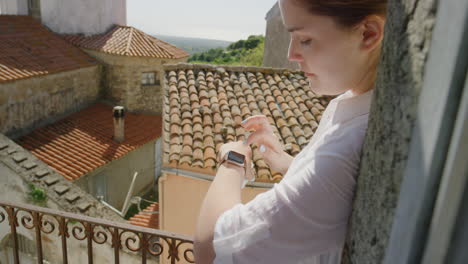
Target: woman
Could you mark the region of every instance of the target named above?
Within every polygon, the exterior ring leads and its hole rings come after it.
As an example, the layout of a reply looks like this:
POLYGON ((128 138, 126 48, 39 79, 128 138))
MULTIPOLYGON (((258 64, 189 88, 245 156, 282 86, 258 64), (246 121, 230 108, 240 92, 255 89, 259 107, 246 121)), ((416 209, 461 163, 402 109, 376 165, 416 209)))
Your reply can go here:
POLYGON ((275 263, 339 263, 347 229, 347 224, 351 210, 362 147, 366 131, 371 98, 376 77, 377 67, 384 30, 386 7, 386 0, 279 0, 283 21, 291 36, 289 59, 297 62, 309 80, 311 89, 319 95, 338 95, 327 107, 317 130, 307 146, 294 158, 288 155, 274 135, 265 116, 253 116, 243 121, 243 128, 256 131, 248 137, 247 144, 234 142, 223 145, 220 150, 220 166, 202 205, 195 235, 195 255, 197 263, 275 263), (250 143, 258 144, 265 160, 272 169, 285 174, 283 180, 268 191, 259 195, 253 200, 245 205, 240 202, 241 185, 249 170, 243 168, 235 159, 244 156, 248 166, 251 154, 250 143))

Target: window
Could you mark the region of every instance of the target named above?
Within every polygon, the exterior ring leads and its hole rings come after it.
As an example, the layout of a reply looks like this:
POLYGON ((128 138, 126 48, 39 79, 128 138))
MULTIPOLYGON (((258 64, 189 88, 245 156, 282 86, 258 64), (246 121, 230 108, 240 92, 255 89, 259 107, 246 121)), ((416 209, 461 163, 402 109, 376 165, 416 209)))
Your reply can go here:
POLYGON ((144 72, 143 74, 142 72, 142 77, 141 84, 144 85, 158 85, 160 84, 157 72, 144 72))

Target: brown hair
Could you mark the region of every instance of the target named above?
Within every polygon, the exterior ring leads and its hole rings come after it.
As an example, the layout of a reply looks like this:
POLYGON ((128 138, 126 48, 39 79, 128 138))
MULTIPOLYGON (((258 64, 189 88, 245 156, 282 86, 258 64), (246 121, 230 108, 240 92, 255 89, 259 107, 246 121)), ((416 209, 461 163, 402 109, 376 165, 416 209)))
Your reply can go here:
POLYGON ((294 0, 305 7, 313 14, 333 17, 338 24, 345 27, 351 27, 359 23, 366 17, 370 15, 385 15, 386 13, 387 0, 294 0))

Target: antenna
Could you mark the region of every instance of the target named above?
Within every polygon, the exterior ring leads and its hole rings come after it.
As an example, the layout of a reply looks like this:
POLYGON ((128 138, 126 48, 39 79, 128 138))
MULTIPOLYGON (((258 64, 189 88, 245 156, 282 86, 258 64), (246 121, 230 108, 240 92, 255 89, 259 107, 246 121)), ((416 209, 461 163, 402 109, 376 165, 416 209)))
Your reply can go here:
POLYGON ((130 201, 133 200, 132 197, 133 192, 134 190, 134 186, 138 173, 139 172, 135 172, 129 189, 121 211, 118 210, 111 205, 104 201, 102 196, 98 197, 98 200, 106 206, 122 217, 126 217, 125 216, 129 209, 130 205, 130 201))
POLYGON ((133 193, 134 187, 134 186, 138 172, 135 172, 131 183, 130 187, 123 205, 121 215, 124 217, 129 209, 130 203, 129 203, 133 193))

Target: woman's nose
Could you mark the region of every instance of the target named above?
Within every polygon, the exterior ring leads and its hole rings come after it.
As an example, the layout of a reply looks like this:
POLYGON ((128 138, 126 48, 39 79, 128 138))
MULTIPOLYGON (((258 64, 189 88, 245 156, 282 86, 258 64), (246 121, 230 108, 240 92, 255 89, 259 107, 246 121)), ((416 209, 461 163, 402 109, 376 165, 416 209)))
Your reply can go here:
POLYGON ((294 42, 291 40, 289 45, 288 56, 288 60, 292 62, 302 62, 303 60, 303 58, 300 52, 298 52, 298 50, 294 42))

